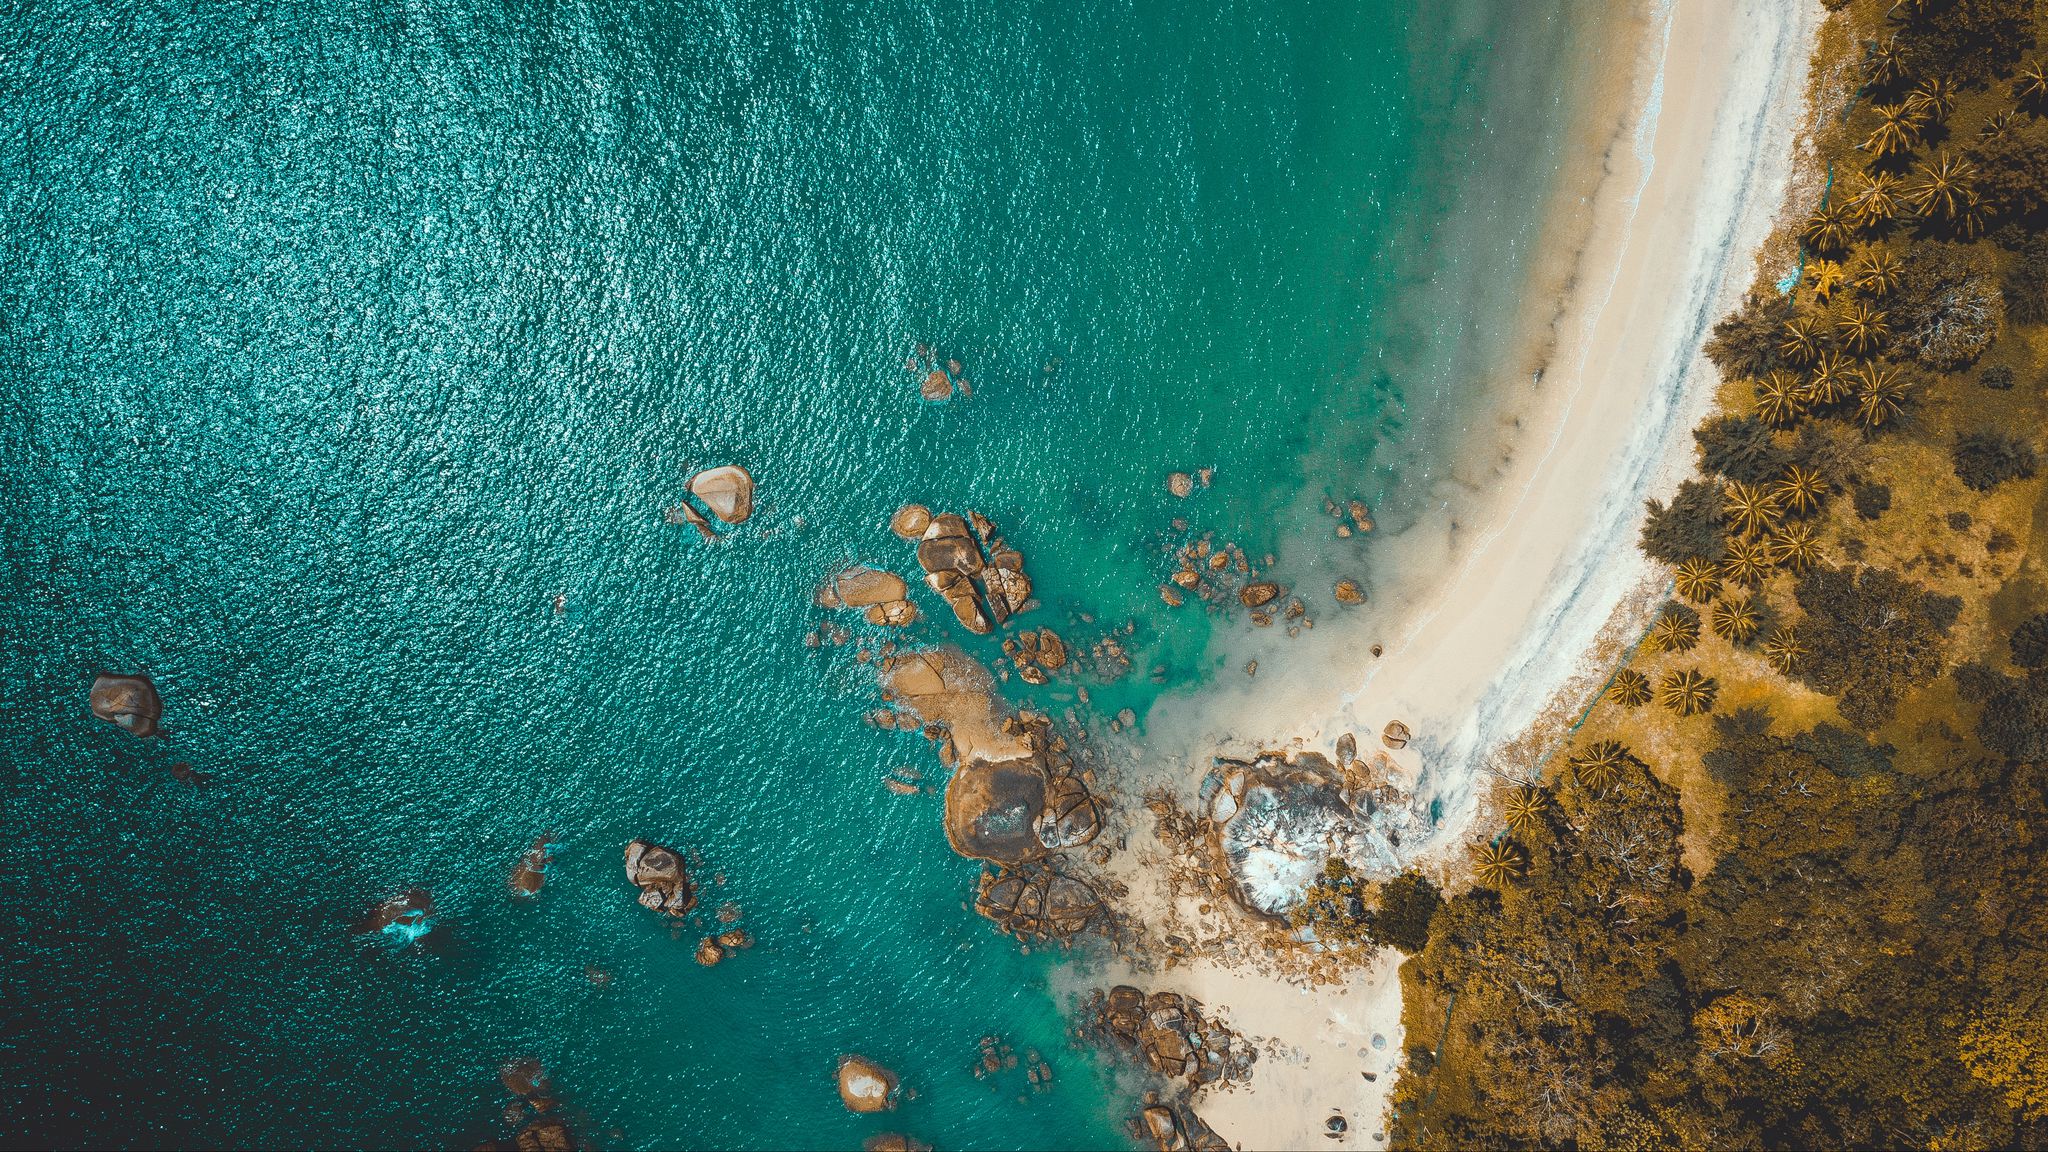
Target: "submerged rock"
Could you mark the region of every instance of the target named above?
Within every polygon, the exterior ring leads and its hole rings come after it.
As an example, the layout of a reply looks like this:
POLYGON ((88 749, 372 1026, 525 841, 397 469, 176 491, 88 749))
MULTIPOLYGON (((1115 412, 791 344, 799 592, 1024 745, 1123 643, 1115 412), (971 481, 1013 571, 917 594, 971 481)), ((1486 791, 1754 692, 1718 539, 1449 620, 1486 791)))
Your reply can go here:
POLYGON ((679 854, 671 849, 635 839, 625 848, 625 868, 628 878, 640 891, 639 902, 643 907, 672 916, 680 917, 690 911, 696 903, 695 891, 679 854))
POLYGON ((899 1082, 894 1074, 882 1066, 857 1055, 850 1054, 840 1057, 837 1074, 838 1091, 846 1107, 855 1113, 872 1113, 893 1109, 899 1082))
POLYGON ((1333 592, 1335 600, 1340 604, 1355 605, 1364 603, 1366 598, 1363 592, 1355 581, 1347 578, 1336 581, 1333 592))
POLYGON ((516 896, 529 897, 537 895, 544 885, 547 868, 552 861, 551 834, 542 834, 526 851, 515 866, 510 879, 510 888, 516 896))
POLYGON ((881 1133, 866 1138, 862 1146, 863 1152, 932 1152, 932 1146, 908 1135, 897 1133, 881 1133))
POLYGON ((744 468, 729 465, 712 468, 698 473, 688 482, 689 491, 703 501, 715 517, 728 524, 742 523, 752 515, 754 484, 752 477, 744 468))
POLYGON ((421 889, 413 889, 381 902, 355 929, 362 934, 381 933, 400 945, 412 945, 433 931, 435 908, 430 894, 421 889))
POLYGON ((1195 484, 1194 479, 1190 474, 1183 472, 1173 472, 1168 476, 1167 485, 1170 492, 1176 497, 1185 498, 1192 494, 1195 484))
POLYGON ((161 699, 151 680, 143 675, 123 675, 102 673, 96 677, 89 694, 89 705, 93 715, 117 726, 138 737, 150 737, 157 734, 162 712, 161 699))
POLYGON ((895 573, 856 564, 834 575, 820 588, 816 598, 820 606, 862 608, 905 600, 908 592, 908 583, 895 573))

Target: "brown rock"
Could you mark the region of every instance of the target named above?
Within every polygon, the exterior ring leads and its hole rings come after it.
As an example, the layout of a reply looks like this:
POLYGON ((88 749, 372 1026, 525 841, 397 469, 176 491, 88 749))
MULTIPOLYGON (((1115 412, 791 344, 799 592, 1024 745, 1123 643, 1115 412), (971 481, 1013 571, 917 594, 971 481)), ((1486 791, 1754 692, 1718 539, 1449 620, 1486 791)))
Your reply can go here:
POLYGON ((695 506, 686 501, 677 510, 683 520, 698 530, 701 536, 707 539, 716 539, 717 535, 709 521, 695 506))
POLYGON ((743 928, 735 928, 719 934, 716 938, 717 945, 729 951, 748 949, 753 945, 754 941, 749 931, 743 928))
POLYGON ((679 917, 687 913, 696 903, 695 891, 679 854, 671 849, 636 839, 627 845, 625 852, 625 867, 629 880, 640 889, 639 903, 648 909, 679 917))
POLYGON ((850 1055, 840 1057, 837 1075, 838 1091, 846 1107, 855 1113, 874 1113, 894 1108, 899 1082, 894 1074, 882 1066, 857 1055, 850 1055))
POLYGON ((1335 753, 1340 766, 1349 763, 1357 758, 1357 741, 1355 735, 1349 732, 1345 732, 1337 739, 1335 747, 1335 753))
POLYGON ((864 566, 853 566, 835 575, 828 582, 829 592, 821 590, 819 600, 827 606, 835 606, 827 601, 836 601, 838 605, 855 608, 862 608, 905 599, 909 590, 906 581, 895 573, 864 566))
POLYGON ((899 508, 891 518, 889 526, 891 531, 900 538, 914 542, 920 540, 931 523, 932 516, 928 508, 920 504, 910 503, 899 508))
POLYGON ((1167 483, 1169 490, 1175 497, 1186 498, 1191 494, 1194 488, 1194 479, 1190 474, 1183 472, 1173 472, 1168 476, 1167 483))
POLYGON ((1385 727, 1382 734, 1382 740, 1387 748, 1397 750, 1404 748, 1412 738, 1412 733, 1406 724, 1398 720, 1392 720, 1385 727))
POLYGON ((897 1133, 882 1133, 868 1137, 862 1144, 863 1152, 933 1152, 932 1146, 908 1135, 897 1133))
POLYGON ((89 691, 89 705, 93 715, 124 729, 133 735, 146 738, 157 734, 162 708, 161 698, 147 676, 107 674, 97 676, 89 691))
POLYGON ((954 391, 953 382, 944 369, 934 368, 925 376, 920 388, 921 396, 928 401, 938 402, 950 399, 954 391))
POLYGON ((704 503, 713 515, 727 524, 740 524, 752 515, 754 480, 744 468, 728 465, 705 470, 692 477, 688 484, 689 491, 704 503))
POLYGON ((935 516, 923 535, 917 550, 919 563, 927 573, 954 572, 971 577, 985 567, 981 551, 963 518, 955 514, 947 513, 935 516))
POLYGON ((1277 599, 1285 590, 1278 584, 1267 580, 1246 585, 1239 593, 1240 601, 1248 608, 1259 608, 1277 599))
POLYGON ((1145 1107, 1142 1117, 1146 1131, 1160 1152, 1180 1152, 1186 1145, 1173 1111, 1169 1108, 1159 1105, 1145 1107))
POLYGON ((1184 599, 1178 590, 1170 585, 1161 585, 1159 589, 1162 601, 1171 607, 1179 607, 1183 605, 1184 599))
POLYGON ((919 616, 915 605, 905 600, 897 600, 868 606, 863 615, 868 623, 879 626, 900 627, 914 623, 919 616))
POLYGON ((521 1056, 507 1061, 500 1069, 501 1082, 510 1094, 524 1098, 547 1095, 552 1089, 544 1068, 538 1059, 530 1056, 521 1056))
POLYGON ((1339 604, 1354 605, 1364 603, 1366 598, 1364 594, 1356 582, 1348 578, 1339 580, 1335 583, 1333 595, 1339 604))
POLYGON ((712 937, 706 936, 700 940, 695 952, 695 959, 699 964, 707 967, 716 965, 724 958, 725 954, 718 941, 712 937))
POLYGON ((547 866, 552 860, 550 835, 543 834, 529 847, 515 866, 510 881, 511 890, 516 896, 529 897, 536 896, 544 885, 547 866))
POLYGON ((552 1115, 540 1115, 514 1136, 514 1146, 518 1152, 573 1152, 575 1145, 570 1131, 561 1119, 552 1115))
POLYGON ((1067 663, 1068 653, 1066 646, 1061 638, 1049 628, 1041 628, 1037 634, 1039 662, 1049 670, 1058 670, 1067 663))

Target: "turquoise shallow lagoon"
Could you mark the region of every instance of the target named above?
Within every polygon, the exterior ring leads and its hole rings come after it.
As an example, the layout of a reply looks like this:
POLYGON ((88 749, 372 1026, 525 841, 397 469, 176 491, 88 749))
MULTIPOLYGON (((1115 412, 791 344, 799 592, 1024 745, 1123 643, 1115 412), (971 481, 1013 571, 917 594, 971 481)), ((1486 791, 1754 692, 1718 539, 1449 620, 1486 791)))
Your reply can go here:
POLYGON ((950 1148, 1124 1147, 1125 1097, 1105 1064, 1067 1045, 1048 970, 965 909, 978 869, 946 848, 936 796, 895 797, 878 783, 897 764, 938 772, 921 738, 862 726, 879 695, 851 646, 806 648, 818 578, 846 560, 909 564, 885 520, 905 500, 988 513, 1029 559, 1046 623, 1081 641, 1128 620, 1135 671, 1092 690, 1096 715, 1202 685, 1223 658, 1207 619, 1158 601, 1176 514, 1289 562, 1325 497, 1365 496, 1397 520, 1422 481, 1402 466, 1431 435, 1447 437, 1509 310, 1558 144, 1566 0, 1369 0, 1347 4, 761 2, 483 5, 41 4, 0 26, 0 574, 0 800, 11 845, 0 879, 0 1078, 7 1145, 433 1145, 503 1138, 498 1063, 526 1052, 546 1061, 582 1136, 605 1147, 847 1147, 891 1127, 950 1148), (619 852, 636 835, 701 854, 705 903, 738 902, 759 945, 712 970, 630 897, 619 852), (712 544, 662 517, 694 468, 738 462, 761 482, 755 518, 712 544), (165 738, 138 742, 85 711, 97 670, 148 672, 166 698, 165 738), (830 1081, 843 1050, 891 1065, 918 1096, 881 1120, 845 1113, 830 1081), (441 928, 407 950, 348 931, 374 902, 413 886, 433 892, 441 928), (969 1076, 979 1035, 1046 1054, 1057 1089, 969 1076), (927 405, 905 363, 921 345, 961 364, 973 395, 927 405), (544 896, 515 904, 506 872, 541 830, 563 838, 544 896), (1166 494, 1165 473, 1206 465, 1216 482, 1184 505, 1166 494), (173 761, 213 776, 197 790, 170 776, 173 761))

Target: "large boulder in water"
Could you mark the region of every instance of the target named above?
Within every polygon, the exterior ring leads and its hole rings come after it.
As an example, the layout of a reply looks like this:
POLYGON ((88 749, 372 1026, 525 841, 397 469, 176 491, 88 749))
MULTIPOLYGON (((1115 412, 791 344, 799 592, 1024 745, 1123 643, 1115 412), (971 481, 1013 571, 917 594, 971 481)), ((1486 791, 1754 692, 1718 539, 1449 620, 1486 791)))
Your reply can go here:
POLYGON ((754 483, 750 474, 741 467, 728 465, 709 469, 698 473, 688 481, 689 491, 704 503, 717 518, 728 524, 738 524, 749 518, 752 512, 754 483))
POLYGON ((149 737, 156 734, 162 711, 161 699, 151 681, 145 676, 108 674, 103 673, 96 678, 90 690, 89 701, 92 714, 139 737, 149 737))
POLYGON ((898 1079, 891 1071, 858 1055, 849 1054, 840 1058, 837 1075, 838 1091, 846 1107, 855 1113, 873 1113, 895 1108, 898 1079))
POLYGON ((1037 830, 1047 802, 1047 782, 1035 759, 1014 759, 995 762, 970 761, 962 764, 946 787, 943 824, 951 847, 962 856, 1011 864, 1042 855, 1046 849, 1037 830))
POLYGON ((629 880, 640 890, 639 903, 651 910, 679 917, 689 912, 696 902, 695 892, 680 855, 671 849, 635 839, 625 849, 625 867, 629 880))
POLYGON ((919 544, 917 551, 918 561, 928 574, 950 571, 972 576, 985 566, 980 546, 970 532, 965 519, 951 512, 934 517, 919 544))
POLYGON ((856 565, 840 572, 831 578, 826 588, 821 589, 818 598, 820 604, 827 607, 840 606, 860 608, 902 601, 907 597, 908 585, 904 579, 892 572, 856 565))

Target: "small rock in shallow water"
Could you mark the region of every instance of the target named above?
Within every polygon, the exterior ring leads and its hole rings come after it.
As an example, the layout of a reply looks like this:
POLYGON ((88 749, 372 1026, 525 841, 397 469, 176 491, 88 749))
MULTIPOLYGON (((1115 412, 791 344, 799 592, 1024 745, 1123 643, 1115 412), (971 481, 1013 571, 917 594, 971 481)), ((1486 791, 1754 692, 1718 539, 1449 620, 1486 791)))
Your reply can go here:
POLYGON ((701 965, 709 967, 717 964, 724 958, 725 952, 716 939, 707 936, 701 940, 695 952, 695 959, 701 965))
POLYGON ((1182 498, 1188 497, 1192 493, 1194 486, 1194 481, 1192 476, 1184 472, 1173 472, 1168 476, 1167 485, 1172 495, 1182 498))
POLYGON ((930 525, 932 516, 928 508, 920 504, 912 503, 899 508, 890 521, 890 530, 899 537, 907 541, 915 542, 922 538, 925 531, 930 525))
POLYGON ((926 401, 938 402, 950 399, 953 395, 954 387, 952 380, 943 369, 935 368, 925 376, 920 388, 921 395, 926 401))
POLYGON ((1340 604, 1353 605, 1364 603, 1366 598, 1356 581, 1347 578, 1338 580, 1335 584, 1333 593, 1335 598, 1340 604))
POLYGON ((1284 590, 1278 583, 1263 581, 1246 585, 1239 593, 1239 598, 1246 608, 1260 608, 1278 598, 1284 590))

